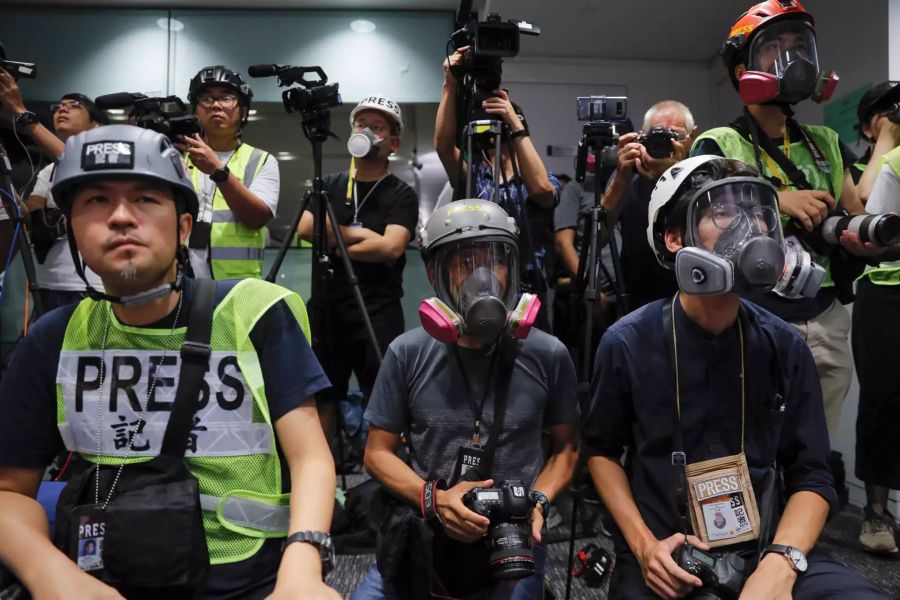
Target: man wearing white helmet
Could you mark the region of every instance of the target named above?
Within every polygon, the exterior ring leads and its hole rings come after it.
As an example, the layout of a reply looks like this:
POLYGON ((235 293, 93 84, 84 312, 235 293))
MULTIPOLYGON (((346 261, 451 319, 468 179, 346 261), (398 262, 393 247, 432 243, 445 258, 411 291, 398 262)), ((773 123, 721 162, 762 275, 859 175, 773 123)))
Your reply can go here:
POLYGON ((699 156, 676 163, 661 176, 650 198, 647 237, 661 265, 674 270, 680 291, 670 300, 657 300, 626 316, 607 330, 597 350, 591 404, 582 433, 592 477, 615 522, 616 565, 610 588, 610 599, 681 598, 702 589, 705 597, 754 599, 839 597, 867 599, 886 598, 855 574, 811 551, 837 498, 827 463, 829 443, 816 366, 809 348, 793 327, 740 296, 777 288, 788 295, 814 296, 825 273, 805 253, 786 248, 778 217, 777 191, 748 164, 715 156, 699 156))
MULTIPOLYGON (((413 237, 418 218, 418 199, 412 188, 390 173, 388 156, 398 150, 403 129, 401 105, 381 94, 375 94, 362 99, 349 115, 353 133, 348 141, 348 150, 351 155, 350 170, 326 175, 323 184, 334 212, 382 353, 395 337, 405 330, 401 302, 406 246, 413 237)), ((378 360, 367 336, 362 315, 354 296, 349 276, 336 252, 336 243, 330 223, 326 228, 334 273, 333 278, 325 287, 315 285, 309 303, 314 349, 334 387, 319 397, 319 408, 326 431, 330 432, 336 402, 345 398, 351 373, 355 373, 364 394, 367 398, 378 370, 378 360)), ((298 233, 305 240, 312 240, 317 206, 312 201, 302 216, 298 233)))

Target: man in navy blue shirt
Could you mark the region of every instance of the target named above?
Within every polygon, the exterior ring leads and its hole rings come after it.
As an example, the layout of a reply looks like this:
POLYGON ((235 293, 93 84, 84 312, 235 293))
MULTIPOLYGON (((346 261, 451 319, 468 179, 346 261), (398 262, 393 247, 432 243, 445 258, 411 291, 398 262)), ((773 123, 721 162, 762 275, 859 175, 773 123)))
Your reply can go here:
POLYGON ((597 350, 591 403, 583 433, 592 477, 617 526, 614 534, 617 557, 609 598, 680 598, 692 593, 704 583, 678 565, 672 555, 686 541, 704 550, 736 552, 748 561, 741 598, 820 598, 830 594, 850 598, 885 598, 852 572, 811 552, 836 497, 827 463, 829 445, 816 368, 806 343, 789 325, 739 296, 747 291, 783 285, 784 243, 777 217, 776 190, 755 177, 755 170, 744 163, 701 155, 676 164, 662 176, 652 196, 649 211, 648 240, 661 264, 675 270, 680 290, 674 299, 654 301, 610 327, 597 350), (741 483, 746 494, 737 503, 735 493, 704 499, 696 483, 699 463, 706 468, 710 461, 731 463, 731 472, 749 474, 741 483), (777 472, 783 479, 783 490, 764 485, 777 472))

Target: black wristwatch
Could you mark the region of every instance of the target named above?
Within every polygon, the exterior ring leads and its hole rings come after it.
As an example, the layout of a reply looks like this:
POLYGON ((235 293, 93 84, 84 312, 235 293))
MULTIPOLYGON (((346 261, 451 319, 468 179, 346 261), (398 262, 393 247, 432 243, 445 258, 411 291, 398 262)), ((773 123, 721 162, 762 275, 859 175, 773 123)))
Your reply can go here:
POLYGON ((806 572, 808 565, 807 559, 804 553, 799 548, 778 544, 770 544, 763 553, 763 557, 770 553, 777 553, 786 556, 797 574, 802 574, 806 572))
POLYGON ((224 182, 228 177, 230 171, 227 165, 222 168, 217 170, 216 170, 209 176, 211 181, 218 183, 224 182))
POLYGON ((530 133, 528 129, 527 128, 523 128, 510 134, 510 139, 515 139, 521 137, 526 137, 530 135, 530 133))
POLYGON ((296 542, 301 542, 310 544, 314 546, 319 550, 322 564, 322 572, 323 580, 334 567, 335 557, 331 537, 328 533, 317 531, 302 531, 289 535, 284 542, 283 550, 290 544, 296 542))
POLYGON ((34 112, 26 110, 15 117, 15 125, 18 127, 22 127, 39 123, 39 118, 34 112))

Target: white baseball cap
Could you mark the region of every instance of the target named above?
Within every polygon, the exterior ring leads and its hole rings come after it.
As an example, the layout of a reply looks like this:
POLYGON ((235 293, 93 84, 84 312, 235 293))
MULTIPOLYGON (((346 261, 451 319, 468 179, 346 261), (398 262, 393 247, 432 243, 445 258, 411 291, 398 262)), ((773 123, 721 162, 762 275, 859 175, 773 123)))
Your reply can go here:
POLYGON ((375 94, 363 98, 350 114, 350 124, 353 125, 356 116, 360 111, 367 110, 376 110, 381 112, 397 123, 401 134, 403 130, 402 112, 399 104, 382 94, 375 94))

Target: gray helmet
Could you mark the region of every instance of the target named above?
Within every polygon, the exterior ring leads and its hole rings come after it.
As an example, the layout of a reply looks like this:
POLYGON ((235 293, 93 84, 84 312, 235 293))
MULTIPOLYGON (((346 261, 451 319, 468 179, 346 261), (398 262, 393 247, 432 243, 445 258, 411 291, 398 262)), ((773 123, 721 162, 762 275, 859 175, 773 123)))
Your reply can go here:
POLYGON ((509 242, 517 246, 519 231, 514 218, 509 216, 499 205, 493 202, 479 199, 465 199, 448 203, 437 208, 418 235, 418 242, 423 258, 427 262, 433 257, 436 250, 444 245, 468 240, 509 242))
POLYGON ((167 185, 171 188, 181 211, 189 213, 196 222, 199 206, 198 198, 192 182, 185 171, 183 159, 164 134, 131 125, 110 125, 91 129, 70 137, 53 175, 52 196, 65 215, 70 215, 73 195, 79 184, 97 179, 120 178, 144 178, 167 185))

